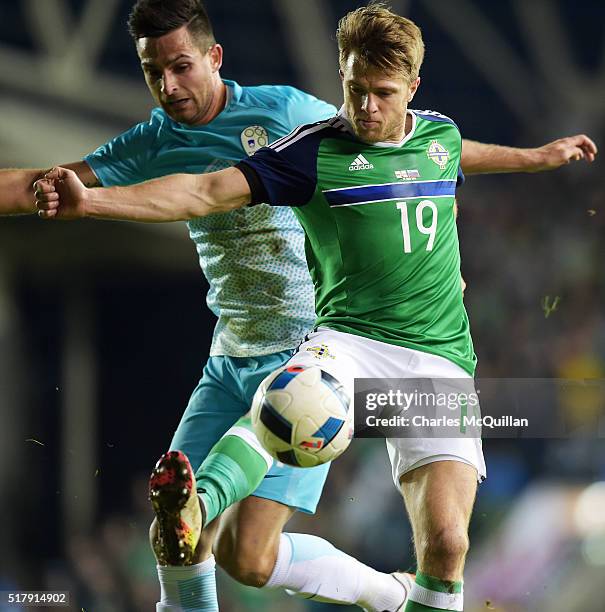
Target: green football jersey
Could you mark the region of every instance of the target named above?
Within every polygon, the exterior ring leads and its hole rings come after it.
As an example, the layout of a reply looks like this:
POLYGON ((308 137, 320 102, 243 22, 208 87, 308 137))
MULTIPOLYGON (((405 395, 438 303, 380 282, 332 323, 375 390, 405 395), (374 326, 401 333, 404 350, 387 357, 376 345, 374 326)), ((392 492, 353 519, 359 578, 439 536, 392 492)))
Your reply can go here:
POLYGON ((461 287, 460 258, 454 209, 456 185, 462 176, 460 171, 461 137, 456 125, 448 117, 428 111, 410 111, 413 126, 400 144, 365 144, 354 137, 347 119, 342 112, 329 121, 301 127, 238 165, 250 182, 254 201, 294 205, 294 212, 305 230, 307 262, 315 287, 316 325, 446 357, 473 375, 476 363, 461 287))

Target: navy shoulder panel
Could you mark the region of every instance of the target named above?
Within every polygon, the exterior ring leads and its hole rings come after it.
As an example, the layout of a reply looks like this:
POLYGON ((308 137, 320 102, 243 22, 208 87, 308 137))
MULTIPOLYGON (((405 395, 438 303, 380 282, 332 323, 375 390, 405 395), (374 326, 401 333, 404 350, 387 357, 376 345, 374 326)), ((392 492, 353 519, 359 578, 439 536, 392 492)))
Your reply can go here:
POLYGON ((300 126, 286 136, 259 150, 251 157, 240 162, 238 166, 244 173, 250 185, 252 193, 252 203, 266 202, 273 205, 301 206, 307 203, 312 197, 315 191, 317 180, 317 157, 320 144, 324 138, 337 137, 343 134, 344 126, 337 116, 329 120, 300 126), (256 181, 250 172, 254 173, 256 181))
POLYGON ((450 118, 438 112, 430 110, 416 110, 410 109, 413 113, 422 118, 429 121, 449 123, 457 127, 458 127, 456 123, 450 118))

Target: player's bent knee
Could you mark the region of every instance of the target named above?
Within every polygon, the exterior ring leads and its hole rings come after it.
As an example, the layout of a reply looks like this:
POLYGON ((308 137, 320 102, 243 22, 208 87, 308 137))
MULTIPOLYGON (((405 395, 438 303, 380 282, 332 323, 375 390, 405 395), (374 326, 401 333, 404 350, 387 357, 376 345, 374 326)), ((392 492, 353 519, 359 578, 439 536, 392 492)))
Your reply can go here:
POLYGON ((232 578, 245 585, 260 588, 266 584, 272 575, 276 559, 273 551, 260 551, 256 548, 239 545, 229 536, 222 535, 216 542, 214 551, 217 562, 232 578))
POLYGON ((467 533, 458 529, 452 528, 445 528, 428 535, 424 540, 422 547, 424 548, 424 556, 434 559, 458 561, 465 558, 469 548, 469 539, 467 533))
POLYGON ((263 587, 270 579, 275 563, 275 559, 258 556, 254 558, 231 557, 227 558, 217 555, 216 556, 219 564, 231 577, 244 585, 259 588, 263 587))
POLYGON ((269 564, 258 558, 254 564, 241 560, 235 559, 230 571, 227 570, 231 577, 244 585, 259 588, 263 587, 269 580, 273 571, 274 563, 269 564))

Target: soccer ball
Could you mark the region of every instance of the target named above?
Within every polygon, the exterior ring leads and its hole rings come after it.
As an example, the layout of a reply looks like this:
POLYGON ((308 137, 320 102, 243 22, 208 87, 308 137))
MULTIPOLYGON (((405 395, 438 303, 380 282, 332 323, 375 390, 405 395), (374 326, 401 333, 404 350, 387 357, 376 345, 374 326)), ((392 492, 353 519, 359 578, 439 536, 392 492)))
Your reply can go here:
POLYGON ((261 383, 254 397, 252 405, 252 421, 255 432, 263 447, 278 461, 295 467, 313 467, 333 460, 346 450, 353 436, 351 399, 341 383, 334 377, 317 366, 302 366, 294 365, 282 368, 271 374, 261 383))

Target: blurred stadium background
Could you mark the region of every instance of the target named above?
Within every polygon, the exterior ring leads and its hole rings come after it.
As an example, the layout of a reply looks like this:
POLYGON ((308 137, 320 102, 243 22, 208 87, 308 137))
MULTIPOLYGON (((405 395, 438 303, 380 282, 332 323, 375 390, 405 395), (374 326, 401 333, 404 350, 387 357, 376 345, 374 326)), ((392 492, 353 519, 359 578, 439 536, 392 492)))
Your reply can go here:
MULTIPOLYGON (((204 305, 205 285, 184 225, 154 226, 100 222, 46 224, 31 216, 0 219, 0 589, 69 589, 74 609, 115 612, 152 610, 158 595, 154 564, 145 540, 151 516, 146 499, 146 477, 158 455, 165 450, 207 355, 214 319, 204 305)), ((482 377, 605 378, 604 173, 600 159, 592 166, 578 163, 550 174, 470 178, 460 193, 460 226, 463 273, 469 285, 466 296, 482 377), (547 317, 542 304, 559 296, 559 307, 547 317)), ((438 110, 456 119, 466 138, 531 147, 564 135, 583 131, 605 146, 605 4, 600 0, 513 0, 399 0, 390 4, 422 25, 427 47, 422 86, 414 106, 438 110)), ((605 440, 489 440, 485 448, 490 478, 481 486, 471 530, 472 547, 466 573, 466 610, 581 612, 605 610, 601 589, 605 570, 605 440)), ((131 0, 0 0, 0 167, 35 167, 76 160, 137 121, 146 120, 151 104, 125 24, 131 0)), ((338 17, 361 3, 342 0, 208 0, 207 6, 226 56, 222 74, 243 84, 292 83, 338 104, 340 100, 334 32, 338 17)), ((321 534, 348 552, 384 571, 412 567, 410 535, 401 501, 390 480, 383 442, 363 439, 335 463, 316 517, 295 517, 289 529, 321 534)), ((241 587, 222 574, 220 580, 221 609, 226 612, 328 610, 332 608, 241 587)), ((569 414, 604 407, 571 402, 569 414)))

